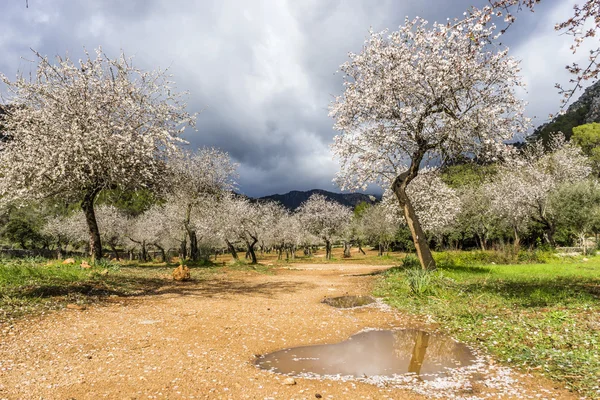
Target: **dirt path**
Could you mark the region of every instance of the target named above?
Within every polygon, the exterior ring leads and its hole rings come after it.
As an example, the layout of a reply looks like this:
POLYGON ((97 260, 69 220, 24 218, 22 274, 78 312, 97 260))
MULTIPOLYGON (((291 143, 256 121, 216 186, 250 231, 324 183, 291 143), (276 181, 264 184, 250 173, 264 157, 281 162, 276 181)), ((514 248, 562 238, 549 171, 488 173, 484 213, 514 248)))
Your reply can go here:
POLYGON ((257 369, 252 365, 255 355, 293 346, 338 342, 365 328, 428 327, 421 321, 410 321, 401 315, 384 308, 366 308, 339 310, 320 303, 325 296, 369 293, 373 278, 365 274, 386 266, 342 265, 304 265, 296 269, 278 269, 274 275, 262 275, 251 272, 232 272, 220 274, 208 281, 169 286, 156 295, 133 299, 114 298, 109 305, 93 307, 83 311, 68 310, 18 323, 0 333, 0 399, 305 399, 314 399, 317 393, 324 399, 423 399, 436 395, 455 398, 476 395, 497 398, 504 391, 520 398, 571 398, 567 392, 554 390, 550 382, 513 373, 508 377, 504 369, 498 370, 498 390, 494 389, 494 379, 474 387, 474 391, 452 392, 438 388, 424 396, 412 390, 385 387, 354 381, 296 379, 297 385, 282 385, 285 377, 257 369), (513 392, 507 390, 505 379, 513 392))

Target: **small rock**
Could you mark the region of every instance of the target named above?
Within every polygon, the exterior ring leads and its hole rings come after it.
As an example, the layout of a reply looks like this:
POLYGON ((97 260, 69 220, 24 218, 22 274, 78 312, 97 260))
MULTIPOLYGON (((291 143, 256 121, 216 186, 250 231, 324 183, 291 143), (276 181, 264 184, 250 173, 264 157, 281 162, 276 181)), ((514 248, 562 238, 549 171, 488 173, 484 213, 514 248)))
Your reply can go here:
POLYGON ((186 281, 190 279, 191 279, 190 269, 186 266, 185 265, 181 265, 175 269, 172 274, 173 280, 178 281, 186 281))
POLYGON ((585 257, 581 260, 585 262, 589 261, 589 259, 585 257))
POLYGON ((66 308, 68 309, 79 310, 85 310, 86 308, 85 306, 81 306, 76 304, 67 304, 66 308))
POLYGON ((296 383, 295 379, 293 378, 287 378, 281 383, 284 385, 295 385, 296 383))
POLYGON ((70 264, 75 264, 75 259, 71 258, 68 258, 66 259, 61 263, 65 265, 70 264))
POLYGON ((317 394, 316 392, 315 397, 319 399, 322 398, 322 395, 318 393, 317 394))
POLYGON ((80 267, 83 269, 89 269, 93 267, 88 263, 88 262, 84 260, 83 262, 82 260, 80 267))

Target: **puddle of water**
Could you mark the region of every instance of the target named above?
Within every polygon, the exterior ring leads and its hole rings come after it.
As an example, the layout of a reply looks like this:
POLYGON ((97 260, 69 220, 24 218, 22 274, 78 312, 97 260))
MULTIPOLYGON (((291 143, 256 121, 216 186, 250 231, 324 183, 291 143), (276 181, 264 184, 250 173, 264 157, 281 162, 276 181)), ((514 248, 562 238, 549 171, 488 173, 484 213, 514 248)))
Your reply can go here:
POLYGON ((445 375, 449 369, 472 365, 475 361, 475 357, 468 347, 446 336, 415 330, 387 330, 362 332, 351 337, 346 341, 335 344, 307 346, 281 350, 259 357, 254 363, 260 368, 288 375, 337 375, 364 378, 374 376, 384 376, 391 377, 411 373, 424 380, 431 380, 445 375))
POLYGON ((375 302, 374 298, 367 296, 340 296, 342 297, 326 298, 321 302, 337 308, 348 308, 364 306, 375 302))

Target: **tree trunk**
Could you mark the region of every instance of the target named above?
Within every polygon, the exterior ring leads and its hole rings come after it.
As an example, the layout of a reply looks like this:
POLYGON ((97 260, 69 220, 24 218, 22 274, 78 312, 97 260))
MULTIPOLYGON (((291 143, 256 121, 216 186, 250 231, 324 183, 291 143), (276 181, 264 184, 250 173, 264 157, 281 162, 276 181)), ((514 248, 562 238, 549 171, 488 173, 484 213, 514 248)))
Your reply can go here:
POLYGON ((181 262, 185 261, 187 253, 187 234, 186 234, 181 242, 179 252, 179 257, 181 262))
POLYGON ((480 247, 482 251, 486 251, 486 246, 485 241, 482 235, 478 233, 477 232, 476 236, 480 245, 480 247))
POLYGON ((114 256, 118 261, 119 257, 119 254, 114 244, 112 243, 110 243, 110 245, 111 249, 114 254, 114 256))
POLYGON ((257 241, 254 237, 252 242, 246 241, 247 245, 248 252, 250 256, 251 260, 251 264, 257 264, 257 259, 254 247, 257 242, 257 241))
POLYGON ((358 247, 358 249, 363 255, 367 255, 366 254, 362 248, 362 246, 359 242, 358 247))
POLYGON ((331 252, 332 248, 331 243, 329 240, 326 240, 326 259, 329 260, 331 259, 331 252))
POLYGON ((239 258, 234 246, 233 245, 229 240, 225 240, 227 246, 230 253, 231 253, 233 260, 237 261, 239 258))
POLYGON ((162 262, 167 262, 166 257, 166 253, 164 249, 164 248, 159 245, 155 243, 153 243, 154 246, 159 249, 159 250, 161 254, 161 258, 162 262))
POLYGON ((63 258, 63 251, 62 246, 60 241, 57 241, 56 246, 57 255, 57 259, 60 260, 63 258))
POLYGON ((102 258, 102 246, 100 234, 97 223, 94 208, 94 202, 100 190, 96 189, 92 189, 85 194, 81 204, 81 208, 84 213, 89 232, 89 236, 90 256, 93 262, 102 258))
MULTIPOLYGON (((417 215, 406 192, 406 187, 418 172, 418 169, 411 172, 415 175, 411 179, 408 171, 399 175, 394 182, 392 187, 403 210, 405 219, 411 233, 417 254, 423 270, 432 270, 436 268, 435 262, 430 249, 428 245, 426 236, 423 231, 417 215)), ((411 170, 415 168, 411 165, 411 170)))
POLYGON ((147 252, 146 243, 147 242, 143 241, 141 243, 141 261, 145 262, 148 261, 148 256, 147 252))
POLYGON ((586 232, 584 231, 579 234, 580 238, 581 246, 583 249, 583 254, 584 256, 587 255, 586 236, 586 232))
POLYGON ((514 244, 513 242, 514 247, 515 255, 517 254, 520 247, 520 239, 519 234, 517 228, 513 228, 514 234, 514 244))
POLYGON ((350 258, 351 256, 351 248, 352 246, 350 242, 345 241, 344 244, 344 250, 343 257, 346 258, 350 258))
POLYGON ((295 260, 296 247, 294 244, 291 248, 291 259, 294 260, 295 260))
POLYGON ((197 236, 195 231, 188 228, 185 229, 187 229, 188 235, 190 242, 190 259, 193 261, 198 261, 199 259, 199 253, 197 236))

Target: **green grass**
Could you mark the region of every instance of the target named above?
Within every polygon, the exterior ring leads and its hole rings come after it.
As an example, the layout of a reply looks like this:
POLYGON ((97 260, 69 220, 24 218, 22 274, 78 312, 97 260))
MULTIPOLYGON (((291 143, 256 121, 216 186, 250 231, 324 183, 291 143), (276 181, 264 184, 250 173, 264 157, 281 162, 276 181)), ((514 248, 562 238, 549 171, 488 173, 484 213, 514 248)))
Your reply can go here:
POLYGON ((398 267, 388 271, 377 284, 375 294, 384 298, 391 305, 399 309, 419 316, 430 315, 441 324, 441 329, 463 341, 486 350, 501 361, 524 370, 538 371, 557 381, 562 382, 570 389, 592 398, 600 398, 600 266, 600 257, 594 257, 585 262, 582 257, 560 260, 547 254, 541 255, 546 264, 482 264, 473 259, 481 256, 465 253, 437 253, 438 269, 423 281, 413 273, 414 267, 398 267))
MULTIPOLYGON (((0 323, 7 322, 29 315, 63 308, 68 304, 73 303, 83 305, 101 302, 112 296, 137 296, 155 293, 165 286, 172 285, 171 274, 175 265, 167 265, 163 263, 151 263, 141 264, 134 262, 127 262, 118 264, 104 261, 89 269, 80 269, 80 259, 75 264, 65 265, 56 260, 50 261, 40 258, 30 258, 28 259, 0 259, 0 323)), ((192 269, 192 279, 202 279, 218 271, 219 267, 204 265, 189 265, 192 269)))

